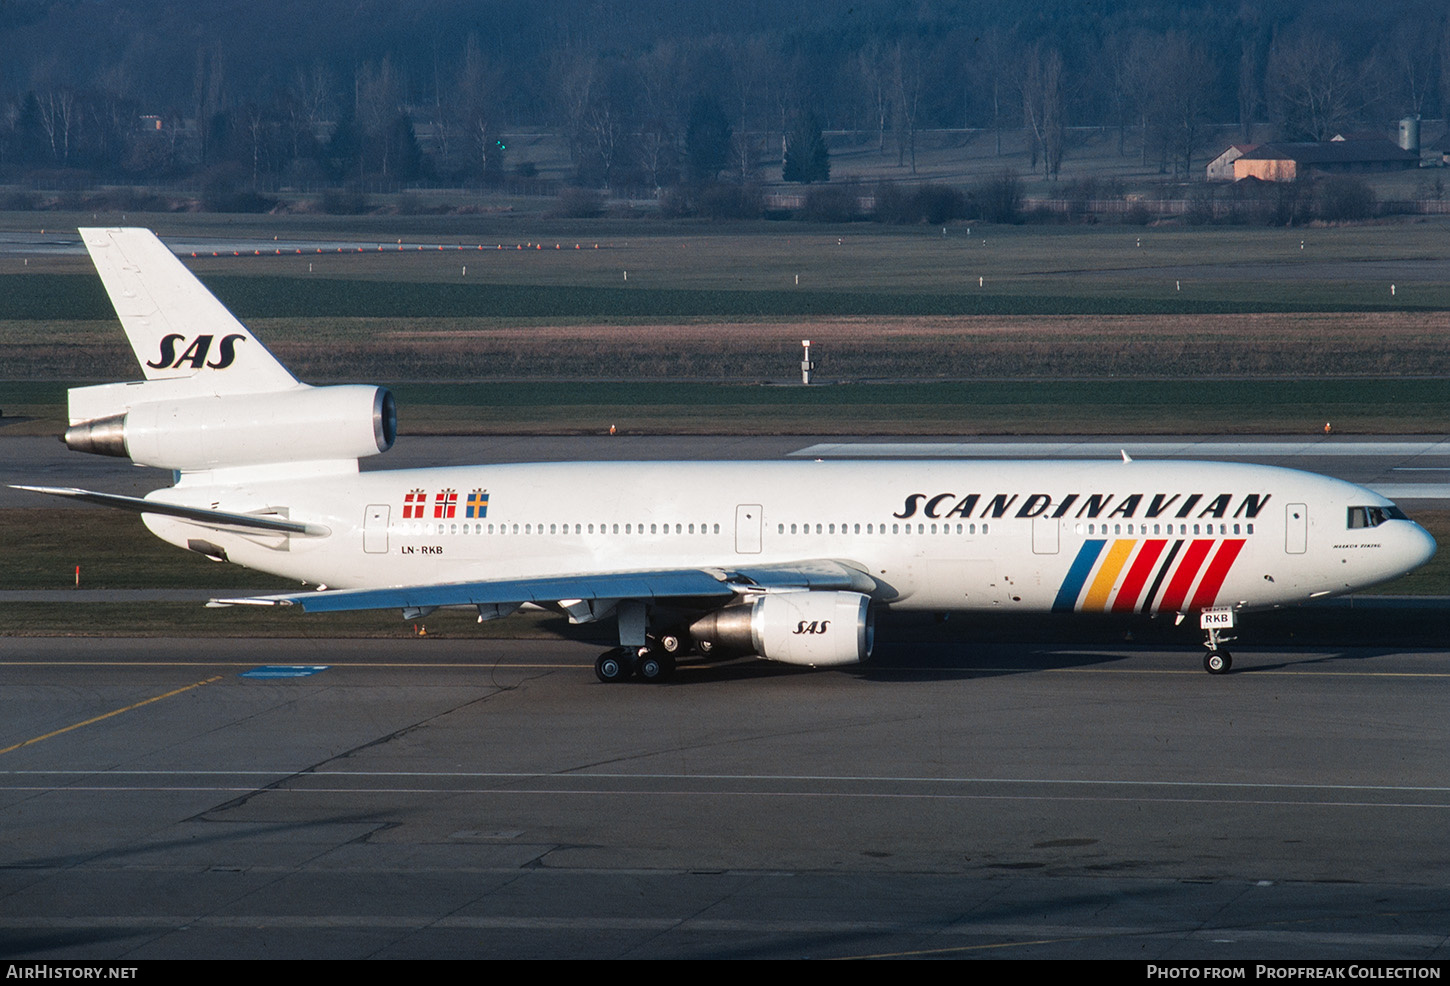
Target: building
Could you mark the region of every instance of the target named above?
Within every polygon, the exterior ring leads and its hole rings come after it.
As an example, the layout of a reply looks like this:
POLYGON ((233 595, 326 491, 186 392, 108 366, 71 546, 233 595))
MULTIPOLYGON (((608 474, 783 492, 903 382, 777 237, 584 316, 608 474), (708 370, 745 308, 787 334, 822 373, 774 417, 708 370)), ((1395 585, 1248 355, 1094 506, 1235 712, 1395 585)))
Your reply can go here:
POLYGON ((1253 177, 1266 181, 1291 181, 1316 173, 1370 173, 1411 169, 1419 166, 1419 154, 1399 147, 1394 142, 1382 137, 1368 139, 1338 139, 1330 141, 1293 143, 1283 142, 1263 144, 1232 161, 1234 180, 1253 177))
POLYGON ((1259 144, 1233 144, 1207 165, 1206 176, 1208 181, 1235 181, 1233 163, 1245 154, 1251 152, 1257 148, 1259 144))

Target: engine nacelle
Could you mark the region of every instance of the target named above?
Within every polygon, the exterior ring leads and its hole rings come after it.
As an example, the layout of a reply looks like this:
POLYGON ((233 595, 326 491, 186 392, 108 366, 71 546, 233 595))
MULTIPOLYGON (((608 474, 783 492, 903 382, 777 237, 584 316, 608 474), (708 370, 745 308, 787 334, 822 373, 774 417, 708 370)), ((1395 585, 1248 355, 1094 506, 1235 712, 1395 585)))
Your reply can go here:
POLYGON ((752 653, 772 661, 805 666, 829 666, 859 663, 870 656, 874 643, 874 617, 870 597, 854 592, 800 591, 764 594, 751 603, 727 607, 706 615, 691 626, 690 633, 697 641, 705 641, 735 652, 752 653))
POLYGON ((71 449, 130 458, 137 465, 184 471, 305 461, 354 459, 386 451, 396 438, 396 411, 393 396, 385 388, 357 385, 302 387, 274 393, 205 396, 155 401, 139 401, 121 413, 73 423, 64 436, 71 449))

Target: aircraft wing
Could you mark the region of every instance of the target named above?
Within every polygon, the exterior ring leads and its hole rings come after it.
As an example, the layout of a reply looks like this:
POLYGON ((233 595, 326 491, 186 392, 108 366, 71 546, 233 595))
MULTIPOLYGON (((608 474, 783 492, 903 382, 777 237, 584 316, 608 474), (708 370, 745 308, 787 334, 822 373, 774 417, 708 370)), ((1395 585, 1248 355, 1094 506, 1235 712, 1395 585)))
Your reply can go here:
POLYGON ((554 576, 358 589, 348 589, 211 600, 209 606, 251 605, 300 606, 306 613, 382 609, 424 611, 444 606, 513 607, 528 603, 563 606, 572 610, 586 603, 678 599, 726 601, 735 596, 768 589, 851 589, 868 593, 876 584, 862 570, 835 560, 815 560, 792 564, 751 566, 739 569, 678 569, 568 574, 554 576))

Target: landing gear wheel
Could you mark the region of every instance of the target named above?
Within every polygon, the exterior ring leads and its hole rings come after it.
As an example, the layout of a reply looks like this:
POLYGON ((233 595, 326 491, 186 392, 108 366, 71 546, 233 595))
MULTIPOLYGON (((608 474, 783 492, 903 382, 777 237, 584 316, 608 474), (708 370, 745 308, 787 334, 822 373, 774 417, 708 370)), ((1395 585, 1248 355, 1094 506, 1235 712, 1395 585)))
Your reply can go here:
POLYGON ((1210 650, 1204 657, 1204 669, 1211 674, 1226 674, 1232 666, 1232 658, 1229 652, 1222 650, 1210 650))
POLYGON ((630 677, 634 670, 629 650, 621 648, 615 648, 601 654, 595 663, 595 674, 602 683, 614 683, 626 680, 630 677))
POLYGON ((671 654, 651 650, 640 656, 636 667, 636 674, 641 681, 649 683, 662 683, 669 680, 675 669, 675 660, 671 654))
POLYGON ((683 634, 675 633, 665 633, 658 636, 658 646, 664 652, 671 655, 679 654, 687 650, 687 639, 683 634))

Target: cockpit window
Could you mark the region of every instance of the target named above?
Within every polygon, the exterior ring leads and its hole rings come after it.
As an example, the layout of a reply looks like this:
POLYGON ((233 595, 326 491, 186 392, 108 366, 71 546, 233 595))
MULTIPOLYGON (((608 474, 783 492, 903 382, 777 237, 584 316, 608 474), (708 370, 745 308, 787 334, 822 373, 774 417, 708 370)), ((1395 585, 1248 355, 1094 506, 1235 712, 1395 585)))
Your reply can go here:
POLYGON ((1388 506, 1352 506, 1348 508, 1347 517, 1347 528, 1352 529, 1374 528, 1391 519, 1407 519, 1406 515, 1395 505, 1388 506))

